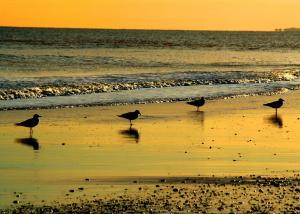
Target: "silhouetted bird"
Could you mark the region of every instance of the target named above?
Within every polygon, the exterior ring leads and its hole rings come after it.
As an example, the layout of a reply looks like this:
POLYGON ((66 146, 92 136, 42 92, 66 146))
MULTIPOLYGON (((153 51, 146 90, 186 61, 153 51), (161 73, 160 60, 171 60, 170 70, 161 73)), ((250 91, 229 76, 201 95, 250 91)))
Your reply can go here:
POLYGON ((40 115, 36 114, 32 117, 34 118, 29 119, 19 123, 17 123, 14 125, 26 127, 30 128, 30 136, 32 136, 33 132, 32 128, 38 125, 39 121, 39 117, 41 117, 40 115))
POLYGON ((285 101, 281 98, 279 99, 278 100, 278 101, 271 102, 269 103, 263 104, 264 106, 268 106, 276 109, 276 116, 277 114, 277 109, 281 107, 283 105, 283 101, 285 101))
POLYGON ((124 118, 129 120, 130 122, 130 125, 132 125, 132 122, 131 121, 137 119, 139 115, 141 115, 140 111, 139 110, 135 110, 137 111, 125 113, 117 116, 123 118, 124 118))
POLYGON ((203 106, 205 104, 205 100, 204 97, 201 97, 201 99, 188 102, 187 103, 187 104, 192 105, 197 107, 197 111, 199 111, 199 107, 203 106))

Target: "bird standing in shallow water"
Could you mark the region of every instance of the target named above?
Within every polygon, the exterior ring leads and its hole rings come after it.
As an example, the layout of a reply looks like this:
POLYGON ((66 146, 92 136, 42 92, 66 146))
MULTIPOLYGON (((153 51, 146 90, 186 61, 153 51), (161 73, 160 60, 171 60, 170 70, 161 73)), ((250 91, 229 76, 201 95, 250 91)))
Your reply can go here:
POLYGON ((262 105, 266 106, 271 107, 276 109, 276 117, 277 115, 277 109, 279 108, 283 105, 283 101, 285 101, 281 98, 276 101, 264 104, 262 105))
POLYGON ((131 127, 132 123, 131 121, 137 119, 140 114, 141 116, 141 114, 139 110, 137 110, 133 112, 130 112, 119 115, 117 116, 119 117, 127 119, 130 121, 130 125, 131 127))
POLYGON ((205 100, 204 97, 201 97, 201 99, 188 102, 187 103, 187 104, 192 105, 197 107, 197 111, 199 111, 199 107, 203 106, 205 104, 205 100))
POLYGON ((40 115, 36 114, 33 117, 33 118, 26 120, 22 122, 14 124, 17 126, 21 126, 30 128, 30 137, 32 137, 33 131, 33 129, 32 128, 38 125, 39 121, 39 117, 41 117, 40 115))

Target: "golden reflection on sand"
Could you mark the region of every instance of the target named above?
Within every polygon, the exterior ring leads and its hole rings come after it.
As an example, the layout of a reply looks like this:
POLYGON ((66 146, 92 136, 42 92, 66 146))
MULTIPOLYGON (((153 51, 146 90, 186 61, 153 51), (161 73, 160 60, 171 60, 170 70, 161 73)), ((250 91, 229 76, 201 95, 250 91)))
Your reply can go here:
POLYGON ((277 114, 270 116, 266 117, 266 120, 268 123, 278 127, 279 128, 283 128, 283 120, 281 116, 279 115, 275 115, 277 114))
POLYGON ((38 140, 35 138, 30 137, 28 138, 20 138, 16 139, 16 142, 22 144, 33 148, 33 150, 39 150, 40 147, 39 146, 38 140))
POLYGON ((139 143, 140 139, 140 135, 139 131, 131 126, 127 129, 119 131, 119 133, 123 136, 124 136, 125 139, 131 139, 135 141, 137 143, 139 143))
MULTIPOLYGON (((0 135, 2 145, 7 145, 6 152, 10 155, 4 155, 0 160, 3 165, 10 161, 17 165, 23 162, 30 162, 23 170, 39 170, 40 179, 71 178, 114 176, 154 176, 217 175, 215 176, 260 174, 267 175, 290 173, 300 168, 300 145, 297 141, 300 137, 297 104, 287 102, 298 95, 296 91, 293 95, 286 95, 287 104, 280 109, 280 116, 276 119, 270 117, 273 112, 263 108, 262 104, 271 97, 253 97, 214 101, 208 101, 200 112, 192 112, 188 105, 183 102, 177 103, 82 108, 29 111, 14 111, 0 112, 1 117, 6 121, 1 124, 2 135, 0 135), (28 140, 18 140, 25 145, 30 145, 34 150, 42 146, 38 160, 32 160, 27 156, 29 151, 10 143, 17 138, 23 138, 29 134, 26 129, 16 129, 12 124, 20 118, 25 118, 36 111, 44 116, 35 130, 35 136, 41 143, 36 142, 38 146, 28 140), (133 125, 130 129, 127 122, 115 116, 121 113, 134 110, 139 108, 143 114, 139 119, 135 120, 133 125), (34 164, 38 161, 40 166, 34 164)), ((15 176, 21 176, 21 172, 15 171, 15 176)))

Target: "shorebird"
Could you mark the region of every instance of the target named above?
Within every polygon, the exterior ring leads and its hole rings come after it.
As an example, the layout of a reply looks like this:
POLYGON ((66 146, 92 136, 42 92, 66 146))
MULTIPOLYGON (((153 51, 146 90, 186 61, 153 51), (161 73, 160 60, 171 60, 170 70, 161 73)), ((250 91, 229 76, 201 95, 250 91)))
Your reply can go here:
POLYGON ((197 107, 197 111, 199 111, 199 107, 203 106, 205 104, 205 100, 204 97, 201 97, 201 99, 188 102, 187 103, 187 104, 192 105, 197 107))
POLYGON ((41 116, 37 114, 36 113, 33 117, 22 122, 14 124, 17 126, 21 126, 30 128, 30 135, 31 137, 33 133, 33 129, 32 128, 38 125, 39 121, 39 117, 41 117, 41 116))
POLYGON ((277 109, 281 107, 283 105, 283 101, 285 101, 281 98, 276 101, 264 104, 262 105, 266 106, 271 107, 276 109, 276 116, 277 114, 277 109))
POLYGON ((119 117, 127 119, 130 121, 130 125, 131 127, 132 123, 131 121, 137 119, 140 114, 141 116, 141 114, 139 110, 137 110, 133 112, 130 112, 119 115, 117 116, 119 117))

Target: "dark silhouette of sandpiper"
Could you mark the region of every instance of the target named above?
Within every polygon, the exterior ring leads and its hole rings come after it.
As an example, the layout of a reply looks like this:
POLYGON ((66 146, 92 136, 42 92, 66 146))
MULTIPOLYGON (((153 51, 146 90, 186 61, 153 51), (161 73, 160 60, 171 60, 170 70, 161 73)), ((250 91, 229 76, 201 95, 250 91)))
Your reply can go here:
POLYGON ((276 101, 264 104, 262 105, 267 106, 273 108, 275 108, 276 110, 276 116, 277 114, 277 110, 279 108, 283 105, 283 101, 285 101, 281 98, 276 101))
POLYGON ((30 128, 30 137, 31 137, 33 133, 33 129, 32 128, 38 125, 39 121, 39 117, 41 117, 40 115, 36 114, 33 117, 33 118, 26 120, 22 122, 14 124, 17 126, 21 126, 30 128))
POLYGON ((204 97, 201 97, 201 99, 196 100, 188 102, 187 103, 187 104, 192 105, 197 107, 197 111, 199 111, 199 107, 203 106, 205 104, 205 100, 204 97))
POLYGON ((131 127, 132 123, 131 121, 137 119, 140 114, 141 116, 141 114, 139 110, 137 110, 133 112, 130 112, 119 115, 117 116, 119 117, 127 119, 130 121, 130 125, 131 127))

